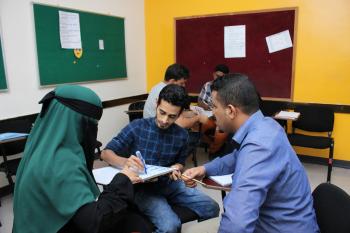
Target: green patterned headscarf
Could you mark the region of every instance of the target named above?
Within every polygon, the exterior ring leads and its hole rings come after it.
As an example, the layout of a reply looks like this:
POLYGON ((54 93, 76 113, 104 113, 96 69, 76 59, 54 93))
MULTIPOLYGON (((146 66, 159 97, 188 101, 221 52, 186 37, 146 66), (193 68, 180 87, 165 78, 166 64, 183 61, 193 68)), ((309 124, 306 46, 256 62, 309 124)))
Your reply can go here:
POLYGON ((97 133, 97 122, 102 114, 102 104, 100 98, 91 90, 82 86, 64 85, 57 88, 44 97, 42 101, 43 107, 28 138, 24 153, 16 175, 14 199, 14 218, 13 233, 33 232, 54 233, 63 227, 72 217, 79 208, 85 204, 95 201, 98 195, 99 191, 91 174, 92 158, 92 153, 95 146, 97 133))

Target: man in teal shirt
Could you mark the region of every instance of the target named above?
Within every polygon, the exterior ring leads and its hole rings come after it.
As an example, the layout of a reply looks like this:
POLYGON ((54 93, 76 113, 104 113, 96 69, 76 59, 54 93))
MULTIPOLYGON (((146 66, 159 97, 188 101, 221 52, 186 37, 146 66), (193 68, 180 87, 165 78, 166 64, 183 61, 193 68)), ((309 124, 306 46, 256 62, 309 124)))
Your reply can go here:
MULTIPOLYGON (((184 174, 190 178, 200 178, 206 175, 224 175, 233 173, 231 191, 224 200, 224 207, 225 211, 222 216, 219 229, 219 233, 272 233, 283 232, 314 233, 319 231, 315 215, 309 182, 303 167, 297 157, 287 138, 283 128, 271 118, 264 117, 259 108, 259 103, 255 88, 246 75, 238 74, 229 74, 214 81, 212 86, 213 110, 219 128, 229 133, 234 133, 233 140, 240 146, 231 153, 221 158, 216 159, 202 166, 187 170, 184 174)), ((195 186, 194 182, 190 179, 184 179, 188 186, 195 186)))

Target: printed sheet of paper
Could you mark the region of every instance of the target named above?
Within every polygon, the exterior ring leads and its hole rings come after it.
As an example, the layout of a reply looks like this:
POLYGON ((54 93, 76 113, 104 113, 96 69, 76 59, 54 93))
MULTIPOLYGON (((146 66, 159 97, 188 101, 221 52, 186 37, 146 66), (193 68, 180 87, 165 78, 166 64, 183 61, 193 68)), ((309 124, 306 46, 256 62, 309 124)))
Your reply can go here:
POLYGON ((99 40, 99 48, 100 50, 104 50, 104 40, 100 39, 99 40))
POLYGON ((202 107, 198 106, 190 106, 190 109, 195 112, 199 114, 202 114, 207 116, 208 117, 214 116, 213 115, 212 111, 204 110, 202 107))
POLYGON ((73 49, 82 48, 81 41, 80 26, 79 15, 78 13, 74 13, 62 11, 59 11, 59 23, 60 35, 61 47, 65 49, 73 49))
POLYGON ((244 25, 239 25, 237 26, 225 26, 224 29, 224 48, 225 58, 235 58, 246 57, 246 26, 244 25))
MULTIPOLYGON (((117 168, 110 166, 101 168, 95 169, 93 169, 93 174, 95 179, 98 184, 104 185, 108 185, 112 180, 115 175, 121 171, 122 170, 117 168)), ((162 175, 167 174, 173 171, 174 169, 169 167, 165 167, 152 165, 146 165, 147 169, 147 174, 143 173, 139 174, 140 178, 144 180, 148 180, 162 175)))
POLYGON ((289 30, 286 30, 279 33, 266 37, 266 42, 268 47, 269 53, 271 53, 282 50, 288 48, 292 47, 292 41, 290 35, 289 30))

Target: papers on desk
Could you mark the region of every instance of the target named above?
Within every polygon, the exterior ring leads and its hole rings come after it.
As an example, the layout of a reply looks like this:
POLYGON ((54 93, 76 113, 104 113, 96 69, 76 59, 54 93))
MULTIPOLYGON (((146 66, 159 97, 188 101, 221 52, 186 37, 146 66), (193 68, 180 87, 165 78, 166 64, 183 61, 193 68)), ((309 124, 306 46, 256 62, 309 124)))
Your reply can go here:
POLYGON ((196 106, 190 106, 190 109, 193 111, 197 112, 198 114, 202 114, 208 116, 206 117, 211 117, 213 115, 212 111, 208 111, 203 109, 202 107, 196 106))
POLYGON ((281 111, 274 116, 275 119, 290 120, 297 120, 299 118, 300 114, 300 112, 293 112, 285 111, 281 111))
POLYGON ((209 176, 209 180, 210 179, 223 186, 228 186, 232 184, 232 175, 234 174, 227 174, 229 175, 215 176, 209 176))
MULTIPOLYGON (((106 185, 108 185, 112 180, 115 175, 121 171, 122 170, 117 168, 110 166, 101 168, 95 169, 93 169, 93 174, 97 184, 106 185)), ((174 168, 151 165, 146 165, 147 167, 147 174, 143 173, 139 174, 140 178, 145 181, 156 177, 170 173, 175 169, 172 169, 174 168)))
POLYGON ((25 133, 16 133, 12 132, 8 132, 6 133, 1 133, 0 136, 0 141, 2 141, 18 138, 25 137, 29 135, 25 133))

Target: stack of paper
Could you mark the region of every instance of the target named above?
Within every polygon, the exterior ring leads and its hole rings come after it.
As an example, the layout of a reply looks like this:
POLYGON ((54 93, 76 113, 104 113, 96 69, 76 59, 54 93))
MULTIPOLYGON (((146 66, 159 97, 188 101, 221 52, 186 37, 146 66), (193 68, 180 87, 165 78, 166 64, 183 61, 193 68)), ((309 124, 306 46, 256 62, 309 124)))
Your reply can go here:
POLYGON ((209 180, 210 179, 214 181, 222 186, 227 186, 232 184, 232 175, 234 174, 227 174, 229 175, 215 176, 209 176, 209 180))
MULTIPOLYGON (((107 185, 111 182, 115 175, 121 171, 122 170, 114 167, 109 166, 107 167, 100 168, 96 169, 93 169, 93 174, 96 181, 96 183, 103 185, 107 185)), ((152 165, 146 165, 147 169, 147 173, 148 174, 144 173, 139 174, 140 178, 145 181, 171 172, 175 169, 169 167, 165 167, 152 165)))
POLYGON ((4 133, 0 134, 0 141, 2 141, 18 138, 25 137, 29 135, 25 133, 21 133, 7 132, 9 133, 4 133))
POLYGON ((199 114, 206 115, 207 117, 211 117, 213 115, 212 111, 208 111, 203 109, 202 107, 196 106, 190 106, 190 109, 193 111, 198 113, 199 114))
POLYGON ((275 115, 274 118, 278 119, 289 120, 295 120, 299 118, 300 114, 300 112, 293 112, 285 111, 281 111, 275 115))

